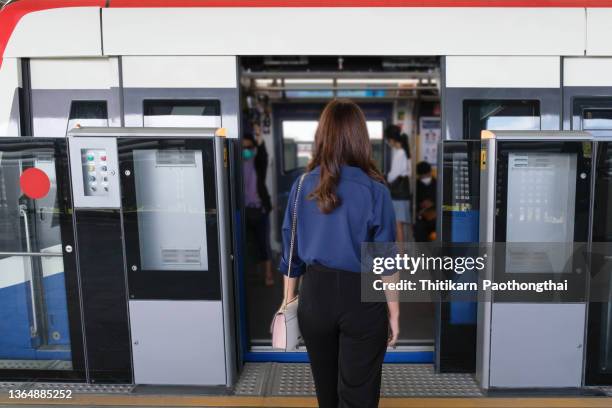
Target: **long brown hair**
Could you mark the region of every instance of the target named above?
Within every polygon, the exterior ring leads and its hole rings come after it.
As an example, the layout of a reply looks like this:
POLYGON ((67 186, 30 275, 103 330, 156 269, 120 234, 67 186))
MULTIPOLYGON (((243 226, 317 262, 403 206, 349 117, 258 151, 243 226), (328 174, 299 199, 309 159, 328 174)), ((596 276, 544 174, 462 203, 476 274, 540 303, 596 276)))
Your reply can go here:
POLYGON ((315 135, 314 148, 314 154, 307 167, 307 171, 312 171, 315 167, 320 166, 320 178, 318 186, 309 194, 308 198, 317 200, 318 207, 325 214, 331 213, 335 208, 341 205, 341 201, 335 192, 340 179, 341 165, 347 165, 357 167, 361 169, 374 180, 384 183, 384 177, 376 167, 371 157, 371 147, 366 124, 365 116, 360 108, 352 100, 334 99, 327 104, 321 115, 315 135))

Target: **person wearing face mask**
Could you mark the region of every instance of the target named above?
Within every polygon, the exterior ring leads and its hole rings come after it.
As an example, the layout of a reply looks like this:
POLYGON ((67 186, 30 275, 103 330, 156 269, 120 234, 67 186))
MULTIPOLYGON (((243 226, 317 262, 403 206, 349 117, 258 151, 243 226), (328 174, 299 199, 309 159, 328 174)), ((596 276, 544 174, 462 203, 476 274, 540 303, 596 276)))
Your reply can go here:
POLYGON ((396 125, 390 125, 385 129, 384 138, 387 143, 391 148, 392 152, 391 157, 391 166, 386 178, 390 189, 396 221, 396 238, 399 243, 405 241, 405 228, 411 224, 411 205, 410 201, 411 197, 410 184, 411 169, 410 154, 407 135, 402 133, 400 127, 396 125))
POLYGON ((250 237, 254 245, 258 264, 264 268, 266 286, 274 286, 274 274, 271 259, 269 214, 271 210, 271 200, 265 183, 268 164, 268 154, 262 136, 257 132, 258 128, 255 128, 256 136, 250 133, 244 135, 242 141, 243 175, 246 224, 247 230, 247 237, 250 237))
POLYGON ((436 222, 436 207, 437 185, 435 177, 433 177, 431 164, 421 160, 416 166, 417 178, 416 192, 417 218, 414 228, 415 241, 420 242, 426 242, 435 240, 436 222))

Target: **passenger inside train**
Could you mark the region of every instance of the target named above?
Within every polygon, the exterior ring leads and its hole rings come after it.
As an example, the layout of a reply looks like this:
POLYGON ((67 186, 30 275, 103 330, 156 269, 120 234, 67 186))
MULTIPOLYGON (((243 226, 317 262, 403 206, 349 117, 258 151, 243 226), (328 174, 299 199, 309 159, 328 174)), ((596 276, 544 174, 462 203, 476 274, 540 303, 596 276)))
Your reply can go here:
POLYGON ((436 237, 436 211, 437 189, 437 181, 432 172, 432 168, 431 164, 425 161, 420 161, 416 167, 417 180, 416 187, 416 201, 415 206, 417 213, 414 228, 414 233, 415 241, 420 242, 428 242, 435 241, 436 237))
POLYGON ((415 184, 411 181, 411 174, 412 168, 410 160, 410 154, 408 136, 402 132, 400 127, 396 125, 389 125, 385 130, 384 139, 392 151, 390 168, 386 176, 387 181, 393 202, 396 222, 396 236, 398 242, 406 242, 406 233, 410 230, 412 225, 411 206, 411 184, 415 184))
POLYGON ((273 286, 275 278, 272 264, 270 242, 270 219, 269 215, 272 209, 271 199, 266 184, 266 177, 269 162, 266 147, 258 124, 252 124, 252 130, 256 136, 251 133, 244 133, 242 140, 243 174, 245 201, 245 227, 247 234, 246 242, 249 249, 253 248, 254 252, 249 258, 256 260, 255 265, 263 268, 265 286, 273 286))

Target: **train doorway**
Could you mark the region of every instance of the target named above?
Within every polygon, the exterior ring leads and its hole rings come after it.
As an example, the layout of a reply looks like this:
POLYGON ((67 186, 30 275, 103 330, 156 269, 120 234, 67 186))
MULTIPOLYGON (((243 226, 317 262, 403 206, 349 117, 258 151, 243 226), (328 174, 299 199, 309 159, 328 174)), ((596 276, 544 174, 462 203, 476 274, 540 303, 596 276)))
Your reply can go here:
MULTIPOLYGON (((382 172, 387 173, 390 167, 390 149, 383 140, 384 129, 395 124, 408 136, 413 187, 416 182, 415 171, 418 161, 428 161, 435 170, 437 155, 435 151, 440 135, 440 63, 437 57, 244 57, 240 59, 241 109, 241 137, 252 140, 265 149, 265 186, 270 198, 270 210, 264 234, 249 224, 248 191, 243 187, 237 201, 246 222, 240 238, 244 252, 238 280, 241 297, 240 314, 241 340, 245 361, 308 361, 303 347, 296 352, 280 352, 272 349, 269 323, 282 298, 282 277, 277 270, 281 247, 280 230, 290 188, 311 158, 315 131, 320 113, 327 102, 335 97, 348 98, 359 104, 366 117, 374 159, 382 172), (262 242, 269 243, 269 261, 262 261, 262 242)), ((432 362, 434 347, 434 304, 405 303, 401 307, 402 331, 399 347, 387 353, 386 362, 432 362)), ((248 183, 249 169, 243 168, 239 175, 242 185, 248 183)), ((414 240, 409 224, 405 240, 414 240)), ((252 143, 243 140, 243 146, 249 147, 252 143)), ((412 210, 411 223, 416 215, 412 210)))

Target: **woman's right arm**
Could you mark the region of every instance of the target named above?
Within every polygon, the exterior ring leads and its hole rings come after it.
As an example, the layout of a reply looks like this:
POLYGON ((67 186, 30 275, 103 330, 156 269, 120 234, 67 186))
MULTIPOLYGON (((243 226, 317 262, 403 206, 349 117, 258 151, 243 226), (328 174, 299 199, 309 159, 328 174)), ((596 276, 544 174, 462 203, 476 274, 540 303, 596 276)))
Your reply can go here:
MULTIPOLYGON (((380 195, 374 207, 373 221, 374 231, 373 241, 381 244, 395 243, 396 238, 395 231, 395 215, 389 190, 385 187, 380 195)), ((388 342, 388 346, 393 347, 396 343, 400 333, 399 320, 400 313, 399 304, 399 293, 395 290, 385 290, 385 294, 388 308, 388 315, 390 332, 388 342)), ((392 275, 382 276, 383 282, 397 282, 399 279, 399 273, 397 272, 392 275)), ((396 248, 396 244, 391 245, 396 248)))
MULTIPOLYGON (((385 294, 387 302, 390 333, 389 332, 388 345, 390 347, 394 347, 398 339, 400 331, 399 322, 400 311, 399 304, 399 293, 395 290, 386 289, 385 294)), ((383 282, 387 283, 392 282, 397 283, 399 280, 399 271, 394 274, 389 276, 382 276, 383 282)), ((385 286, 389 288, 389 285, 385 286)))
MULTIPOLYGON (((305 264, 299 257, 297 249, 298 243, 298 235, 296 230, 295 235, 293 253, 291 257, 291 269, 289 272, 289 264, 292 228, 293 222, 293 212, 295 201, 297 186, 297 181, 293 186, 289 195, 288 203, 286 208, 281 232, 282 238, 282 251, 279 269, 284 275, 284 285, 283 300, 280 308, 295 298, 297 287, 297 283, 299 276, 303 274, 305 269, 305 264), (288 275, 290 271, 290 278, 288 275)), ((299 205, 298 207, 298 220, 300 216, 299 205)))

